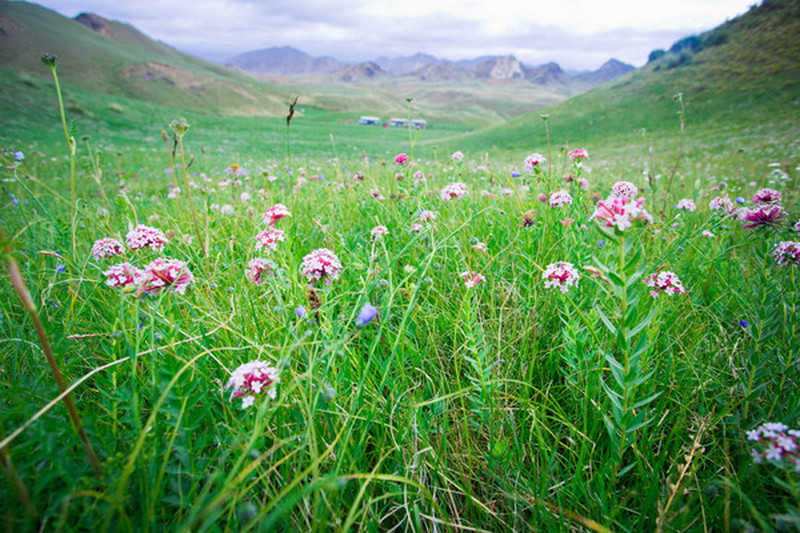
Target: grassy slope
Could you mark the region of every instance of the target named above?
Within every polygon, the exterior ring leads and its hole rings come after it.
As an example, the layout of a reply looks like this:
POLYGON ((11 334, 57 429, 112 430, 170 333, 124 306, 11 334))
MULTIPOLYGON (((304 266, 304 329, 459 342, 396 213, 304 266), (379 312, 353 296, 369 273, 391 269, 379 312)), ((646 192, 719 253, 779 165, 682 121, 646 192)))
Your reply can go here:
MULTIPOLYGON (((676 116, 679 108, 673 97, 682 92, 686 105, 687 127, 689 132, 732 136, 763 127, 776 131, 795 132, 800 112, 800 2, 788 0, 770 2, 703 35, 727 42, 703 49, 690 56, 688 62, 674 68, 666 68, 676 57, 670 54, 658 61, 601 87, 549 108, 549 124, 553 142, 607 147, 637 143, 644 129, 655 138, 678 138, 679 120, 676 116)), ((496 153, 520 153, 542 148, 546 143, 542 118, 537 112, 473 135, 455 140, 452 145, 471 150, 491 146, 496 153)))
POLYGON ((60 76, 66 84, 114 96, 126 96, 158 102, 165 106, 199 110, 214 114, 263 115, 279 115, 287 97, 284 91, 236 72, 190 56, 151 40, 130 26, 112 21, 106 22, 110 37, 102 35, 73 20, 32 3, 2 1, 0 5, 0 13, 7 34, 0 36, 0 66, 38 76, 50 75, 42 67, 40 59, 43 52, 58 55, 60 76), (152 72, 152 80, 143 79, 147 72, 152 72))

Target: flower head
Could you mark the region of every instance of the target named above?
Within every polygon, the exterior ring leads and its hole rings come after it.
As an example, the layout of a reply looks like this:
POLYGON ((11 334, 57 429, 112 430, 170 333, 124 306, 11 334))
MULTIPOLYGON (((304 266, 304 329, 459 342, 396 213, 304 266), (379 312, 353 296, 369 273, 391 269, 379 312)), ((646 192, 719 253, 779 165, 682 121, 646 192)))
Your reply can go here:
POLYGON ((398 166, 404 166, 408 163, 409 159, 409 156, 405 153, 401 153, 396 155, 394 159, 394 163, 398 166))
POLYGON ((262 216, 263 221, 267 224, 274 226, 279 219, 286 217, 290 217, 293 215, 291 213, 285 205, 279 203, 268 208, 262 216))
POLYGON ((464 154, 460 151, 456 151, 451 155, 451 159, 455 162, 459 162, 463 160, 464 156, 464 154))
POLYGON ((545 161, 544 155, 537 153, 532 153, 525 158, 524 163, 524 167, 527 172, 533 172, 535 168, 545 161))
POLYGON ((745 208, 741 210, 738 216, 742 223, 744 228, 751 229, 759 227, 769 226, 776 228, 783 223, 783 218, 788 216, 780 204, 774 203, 769 204, 761 204, 751 208, 745 208))
POLYGON ((143 271, 127 262, 108 267, 103 273, 106 278, 106 285, 124 289, 138 287, 144 277, 143 271))
POLYGON ((277 249, 278 242, 285 240, 285 232, 275 228, 273 226, 269 226, 256 236, 257 247, 259 247, 268 254, 277 249))
POLYGON ((92 247, 92 254, 95 260, 105 259, 114 256, 122 254, 124 251, 123 245, 117 240, 113 238, 103 238, 96 241, 95 242, 92 247))
POLYGON ((578 271, 574 267, 572 263, 563 261, 559 261, 548 265, 542 275, 546 288, 558 288, 562 293, 566 294, 571 286, 577 286, 580 278, 578 271))
POLYGON ((571 205, 573 200, 570 193, 564 189, 560 189, 555 191, 550 195, 549 200, 549 205, 552 207, 561 207, 571 205))
POLYGON ((194 279, 194 276, 188 268, 186 262, 175 259, 157 258, 142 269, 143 276, 138 288, 140 293, 145 292, 153 294, 157 294, 164 290, 184 294, 186 290, 194 279))
POLYGON ((800 242, 794 241, 782 241, 777 244, 771 254, 774 260, 776 265, 797 267, 800 266, 800 242))
POLYGON ((763 188, 756 192, 753 198, 753 202, 758 204, 765 203, 773 203, 781 201, 781 194, 779 191, 769 188, 763 188))
POLYGON ((264 284, 266 276, 271 276, 276 268, 276 264, 267 259, 261 258, 254 258, 249 261, 247 270, 245 272, 246 278, 256 286, 260 286, 264 284))
POLYGON ((631 182, 625 181, 617 181, 612 187, 611 194, 611 198, 619 198, 623 197, 632 198, 638 196, 639 192, 638 187, 631 182))
POLYGON ((25 159, 25 156, 23 152, 21 151, 15 151, 13 155, 14 159, 17 161, 21 161, 25 159))
POLYGON ((652 223, 653 219, 643 206, 644 199, 641 198, 635 201, 626 197, 611 197, 605 201, 598 202, 595 212, 591 217, 605 222, 605 227, 614 227, 621 231, 626 229, 632 227, 634 221, 645 220, 652 223))
POLYGON ((766 423, 754 430, 747 432, 747 437, 749 441, 756 443, 753 452, 754 463, 762 463, 764 459, 780 463, 784 461, 793 467, 796 471, 800 473, 800 431, 793 429, 782 423, 766 423))
POLYGON ((479 283, 485 281, 485 277, 477 272, 471 271, 466 271, 460 274, 460 275, 465 281, 466 288, 469 289, 473 287, 479 283))
POLYGON ((164 244, 168 242, 166 236, 161 230, 141 224, 139 224, 134 229, 127 233, 126 238, 126 242, 129 249, 133 251, 143 248, 149 248, 155 251, 163 251, 164 244))
POLYGON ((431 221, 436 219, 439 213, 429 210, 421 210, 419 213, 419 222, 424 222, 431 221))
POLYGON ((378 314, 378 309, 373 306, 367 301, 362 308, 356 320, 357 325, 363 327, 374 319, 378 314))
POLYGON ((388 228, 382 225, 378 225, 373 228, 370 233, 373 238, 377 239, 381 238, 389 233, 388 228))
POLYGON ((661 272, 651 274, 645 277, 643 281, 646 286, 651 287, 650 293, 653 298, 657 298, 662 291, 669 295, 678 294, 682 294, 686 292, 682 283, 676 274, 670 271, 659 271, 661 272))
POLYGON ((575 160, 588 159, 588 151, 582 148, 580 149, 575 149, 570 152, 569 156, 570 160, 575 160))
POLYGON ((248 408, 253 405, 258 395, 267 396, 274 400, 276 396, 276 386, 280 381, 277 369, 262 361, 254 361, 243 364, 235 369, 225 386, 226 389, 232 389, 230 401, 242 397, 242 409, 248 408))
POLYGON ((317 281, 321 279, 325 281, 326 285, 329 285, 340 276, 342 266, 338 258, 333 251, 326 248, 322 248, 314 250, 303 258, 301 267, 301 271, 312 285, 317 281))
POLYGON ((733 202, 726 194, 722 194, 724 195, 717 196, 711 199, 709 203, 709 208, 714 211, 722 211, 726 214, 731 214, 735 212, 736 208, 733 202))
POLYGON ((692 199, 684 198, 679 201, 675 207, 678 209, 684 210, 692 212, 696 210, 696 204, 692 199))
POLYGON ((447 184, 440 192, 440 196, 444 201, 448 201, 455 198, 460 198, 467 194, 467 187, 465 183, 459 182, 447 184))

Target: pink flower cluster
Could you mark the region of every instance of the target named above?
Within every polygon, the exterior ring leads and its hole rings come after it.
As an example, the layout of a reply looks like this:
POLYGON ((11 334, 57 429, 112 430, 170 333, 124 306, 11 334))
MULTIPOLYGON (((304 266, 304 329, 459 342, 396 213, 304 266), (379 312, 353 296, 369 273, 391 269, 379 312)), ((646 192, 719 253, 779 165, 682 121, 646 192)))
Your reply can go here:
POLYGON ((285 232, 275 228, 273 226, 269 226, 256 236, 256 245, 267 253, 271 253, 277 249, 278 242, 285 240, 285 232))
POLYGON ((558 288, 562 293, 566 294, 571 286, 577 287, 580 277, 579 273, 574 267, 572 263, 563 261, 558 261, 547 266, 542 275, 544 282, 545 288, 558 288))
POLYGON ((165 235, 161 230, 141 224, 139 224, 134 229, 127 233, 126 238, 127 247, 132 251, 144 248, 149 248, 155 251, 163 251, 164 245, 168 241, 165 235))
POLYGON ((329 285, 340 276, 342 266, 338 258, 333 251, 325 248, 315 249, 304 257, 301 266, 301 271, 312 285, 317 281, 321 279, 325 281, 326 285, 329 285))
POLYGON ((138 295, 146 292, 152 294, 158 294, 163 290, 184 294, 194 279, 192 272, 188 268, 186 262, 175 259, 158 258, 140 269, 127 262, 112 266, 103 273, 106 277, 106 284, 112 287, 121 288, 126 291, 136 291, 138 295))
POLYGON ((459 275, 465 280, 465 285, 468 290, 473 287, 479 283, 485 281, 485 277, 482 275, 474 271, 465 271, 459 275))
POLYGON ((398 166, 404 166, 408 163, 409 159, 409 156, 405 153, 401 153, 396 155, 394 159, 394 163, 398 166))
POLYGON ((113 238, 103 238, 96 241, 95 242, 92 247, 92 254, 95 260, 104 259, 124 253, 124 247, 119 241, 113 238))
POLYGON ((751 208, 747 208, 743 209, 739 212, 738 216, 744 228, 751 229, 765 226, 769 226, 776 228, 783 223, 782 219, 788 216, 788 213, 784 211, 781 205, 776 203, 763 203, 751 208))
POLYGON ((758 204, 767 203, 775 203, 781 201, 781 194, 779 191, 769 188, 764 188, 757 191, 754 195, 753 202, 758 204))
POLYGON ((662 291, 668 295, 681 294, 686 292, 682 283, 676 274, 670 271, 659 271, 661 272, 651 274, 645 277, 643 281, 646 286, 651 287, 650 293, 653 298, 657 298, 662 291))
POLYGON ((251 407, 255 402, 256 396, 260 395, 275 399, 277 394, 276 386, 280 381, 277 369, 262 361, 253 361, 241 365, 234 371, 225 386, 226 389, 232 389, 230 401, 242 397, 242 410, 251 407))
POLYGON ((454 162, 459 162, 463 160, 464 156, 464 155, 461 151, 457 151, 453 153, 451 157, 454 162))
POLYGON ((524 167, 527 172, 533 172, 536 167, 545 161, 544 155, 537 153, 532 153, 525 158, 524 163, 524 167))
POLYGON ((376 239, 381 238, 389 233, 388 228, 382 225, 378 225, 373 228, 370 232, 371 236, 376 239))
POLYGON ((800 473, 800 431, 793 429, 782 423, 766 423, 756 429, 746 433, 748 440, 757 443, 758 447, 752 450, 753 459, 755 463, 760 463, 766 460, 778 462, 785 461, 793 466, 796 472, 800 473))
POLYGON ((277 268, 274 262, 267 259, 261 258, 254 258, 249 261, 245 274, 246 278, 255 285, 259 286, 263 285, 267 276, 273 275, 273 271, 277 268))
POLYGON ((696 210, 696 204, 692 199, 684 198, 679 201, 676 206, 677 210, 678 209, 684 210, 692 212, 696 210))
POLYGON ((771 254, 776 264, 783 266, 789 265, 793 267, 797 267, 800 266, 800 242, 792 241, 782 241, 777 244, 771 254))
POLYGON ((561 207, 571 205, 573 201, 573 199, 569 192, 564 189, 560 189, 555 191, 550 195, 549 200, 549 205, 552 207, 561 207))
POLYGON ((291 213, 285 205, 279 203, 274 205, 269 208, 263 213, 262 218, 265 224, 272 226, 276 225, 277 221, 285 217, 290 217, 293 215, 291 213))
POLYGON ((575 149, 570 152, 569 156, 570 160, 576 160, 588 159, 588 151, 582 148, 580 149, 575 149))
POLYGON ((709 203, 709 208, 714 211, 722 211, 726 214, 731 214, 735 212, 736 208, 732 200, 725 194, 718 196, 711 199, 709 203))
POLYGON ((467 194, 467 187, 465 183, 459 182, 455 182, 447 185, 440 191, 440 196, 444 201, 448 201, 455 198, 460 198, 467 194))
POLYGON ((638 196, 639 190, 637 186, 631 182, 625 181, 617 181, 612 187, 611 194, 611 198, 620 198, 624 197, 631 198, 638 196))
POLYGON ((634 221, 645 220, 652 223, 653 219, 643 206, 644 199, 641 198, 635 201, 626 197, 611 197, 606 200, 598 202, 596 209, 591 218, 593 218, 604 221, 606 227, 614 227, 621 231, 625 230, 632 227, 634 221))

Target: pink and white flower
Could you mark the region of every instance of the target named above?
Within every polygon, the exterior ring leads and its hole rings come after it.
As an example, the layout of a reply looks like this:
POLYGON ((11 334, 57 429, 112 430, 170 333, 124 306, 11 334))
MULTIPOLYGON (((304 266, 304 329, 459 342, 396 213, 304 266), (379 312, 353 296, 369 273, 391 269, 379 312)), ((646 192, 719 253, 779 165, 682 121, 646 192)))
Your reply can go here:
POLYGON ((245 274, 246 278, 252 283, 257 286, 263 285, 267 276, 272 276, 275 269, 277 268, 274 262, 263 258, 254 258, 249 261, 245 274))
POLYGON ((684 198, 679 201, 675 207, 678 209, 687 211, 692 212, 696 210, 696 203, 692 199, 684 198))
POLYGON ((113 238, 103 238, 96 241, 95 242, 92 247, 92 254, 95 260, 106 259, 124 253, 124 248, 121 242, 113 238))
POLYGON ((580 277, 579 273, 574 267, 572 263, 563 261, 559 261, 548 265, 542 275, 544 282, 545 288, 558 288, 564 295, 568 292, 570 287, 577 287, 580 277))
POLYGON ((771 253, 776 265, 781 266, 789 266, 796 267, 800 266, 800 242, 794 241, 780 241, 771 253))
POLYGON ((576 160, 588 159, 588 151, 583 148, 579 149, 575 149, 570 152, 569 156, 570 160, 576 160))
POLYGON ((552 207, 561 207, 571 205, 573 200, 570 193, 564 189, 560 189, 551 193, 549 200, 549 205, 552 207))
POLYGON ((767 188, 763 188, 756 192, 753 198, 753 202, 758 204, 769 203, 775 203, 781 201, 781 193, 775 189, 767 188))
POLYGON ((133 251, 143 248, 149 248, 155 251, 163 251, 164 245, 168 241, 165 235, 161 230, 141 224, 139 224, 134 229, 127 233, 126 238, 126 242, 129 249, 133 251))
POLYGON ((265 224, 274 226, 281 218, 287 217, 291 217, 293 215, 291 213, 285 205, 278 203, 268 208, 262 215, 262 218, 265 224))
POLYGON ((157 258, 142 269, 143 276, 138 288, 140 293, 145 292, 153 294, 157 294, 164 290, 184 294, 186 290, 194 279, 194 276, 188 268, 186 262, 175 259, 157 258))
POLYGON ((757 443, 757 448, 752 450, 753 459, 755 463, 761 463, 765 460, 780 462, 784 460, 794 468, 796 472, 800 473, 800 431, 793 429, 783 423, 766 423, 756 429, 746 433, 749 441, 757 443))
POLYGON ((408 163, 409 159, 409 156, 405 153, 401 153, 396 155, 394 159, 394 163, 398 166, 404 166, 408 163))
POLYGON ((370 233, 373 238, 376 239, 381 238, 389 233, 388 228, 382 225, 378 225, 373 228, 370 233))
POLYGON ((314 250, 303 258, 301 266, 301 271, 312 285, 317 281, 323 279, 328 286, 340 276, 342 268, 341 262, 334 252, 326 248, 322 248, 314 250))
POLYGON ((632 227, 634 221, 645 220, 652 223, 653 219, 643 206, 644 199, 641 198, 635 201, 626 197, 610 197, 608 200, 598 202, 595 212, 591 217, 605 222, 605 227, 613 227, 621 231, 625 230, 632 227))
POLYGON ((620 197, 634 198, 639 195, 639 190, 637 186, 631 182, 627 181, 617 181, 612 187, 611 194, 610 198, 622 198, 620 197))
POLYGON ((226 389, 232 389, 230 401, 242 397, 242 410, 254 405, 257 395, 265 396, 275 400, 277 393, 276 386, 280 381, 277 369, 262 361, 253 361, 241 365, 234 371, 225 386, 226 389))
POLYGON ((465 280, 465 285, 467 289, 469 289, 482 282, 485 281, 485 277, 479 273, 472 271, 465 271, 459 275, 465 280))
POLYGON ((751 208, 745 208, 739 211, 738 216, 742 223, 744 228, 749 229, 766 226, 770 226, 776 228, 784 222, 782 219, 788 216, 780 204, 774 203, 763 203, 751 208))
POLYGON ((537 153, 532 153, 525 158, 524 163, 524 167, 527 172, 533 172, 535 168, 545 161, 544 155, 537 153))
POLYGON ((127 262, 108 267, 103 273, 106 278, 106 285, 118 288, 134 288, 139 286, 144 276, 143 271, 127 262))
POLYGON ((260 232, 256 237, 256 245, 267 253, 270 253, 276 250, 278 243, 285 240, 285 232, 271 226, 260 232))
POLYGON ((451 159, 455 162, 459 162, 463 160, 464 156, 464 154, 460 151, 456 151, 451 155, 451 159))
POLYGON ((661 272, 651 274, 645 277, 643 281, 646 286, 651 287, 650 293, 653 298, 657 298, 662 291, 668 295, 681 294, 686 292, 682 283, 676 274, 670 271, 659 271, 661 272))
POLYGON ((735 204, 733 202, 726 194, 722 194, 724 195, 717 196, 711 199, 709 203, 709 208, 713 211, 722 211, 726 214, 733 214, 736 210, 735 204))
POLYGON ((440 196, 444 201, 448 201, 455 198, 460 198, 467 194, 467 187, 465 183, 459 182, 455 182, 447 185, 440 191, 440 196))

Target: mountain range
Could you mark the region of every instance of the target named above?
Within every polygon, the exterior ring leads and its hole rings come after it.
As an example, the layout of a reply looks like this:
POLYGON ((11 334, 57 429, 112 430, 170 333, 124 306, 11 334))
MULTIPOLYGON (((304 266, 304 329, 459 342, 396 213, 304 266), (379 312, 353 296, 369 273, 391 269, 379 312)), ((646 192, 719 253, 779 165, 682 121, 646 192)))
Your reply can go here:
POLYGON ((408 76, 424 81, 508 80, 520 79, 539 85, 555 86, 579 83, 587 87, 599 85, 634 70, 633 66, 612 58, 595 71, 567 73, 555 62, 534 66, 525 65, 512 55, 484 56, 467 60, 451 61, 420 52, 410 56, 384 57, 361 63, 346 63, 329 56, 315 57, 290 46, 281 46, 246 52, 226 61, 227 65, 237 67, 250 73, 283 76, 306 74, 324 74, 343 82, 358 81, 377 77, 408 76))

